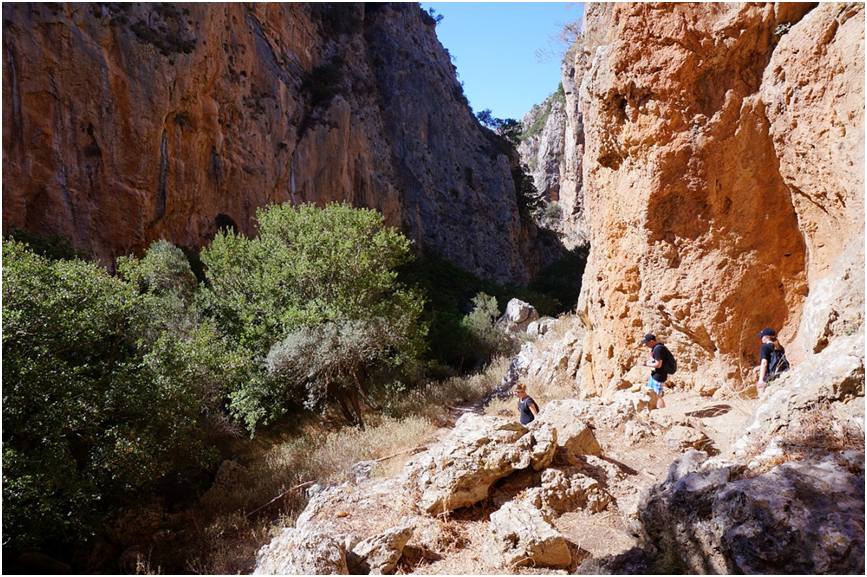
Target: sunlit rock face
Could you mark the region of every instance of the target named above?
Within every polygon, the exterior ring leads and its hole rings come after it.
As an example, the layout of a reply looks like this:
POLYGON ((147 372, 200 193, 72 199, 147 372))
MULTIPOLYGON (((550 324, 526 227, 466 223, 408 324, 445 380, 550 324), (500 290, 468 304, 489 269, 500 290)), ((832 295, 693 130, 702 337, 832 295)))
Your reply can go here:
POLYGON ((863 232, 865 223, 864 190, 864 104, 864 36, 865 20, 863 6, 852 3, 822 3, 781 39, 764 73, 761 94, 779 162, 779 170, 791 192, 808 251, 808 278, 811 290, 817 280, 826 276, 830 267, 850 242, 863 232))
POLYGON ((573 55, 574 76, 581 81, 577 103, 583 128, 583 197, 592 246, 578 308, 588 321, 581 375, 587 393, 598 393, 648 353, 639 343, 644 332, 655 332, 679 357, 678 382, 699 388, 710 382, 737 382, 757 359, 757 330, 772 325, 788 345, 796 335, 808 290, 863 227, 863 5, 829 5, 779 4, 625 4, 588 6, 585 33, 573 55))
POLYGON ((3 223, 38 233, 62 233, 109 265, 119 255, 142 251, 156 238, 196 247, 206 246, 220 225, 235 225, 242 233, 253 234, 255 210, 270 203, 344 201, 382 211, 389 225, 401 227, 421 248, 428 248, 494 281, 525 281, 539 266, 531 225, 521 224, 508 160, 474 118, 465 101, 449 57, 436 38, 434 21, 413 4, 54 4, 22 3, 3 6, 3 223))

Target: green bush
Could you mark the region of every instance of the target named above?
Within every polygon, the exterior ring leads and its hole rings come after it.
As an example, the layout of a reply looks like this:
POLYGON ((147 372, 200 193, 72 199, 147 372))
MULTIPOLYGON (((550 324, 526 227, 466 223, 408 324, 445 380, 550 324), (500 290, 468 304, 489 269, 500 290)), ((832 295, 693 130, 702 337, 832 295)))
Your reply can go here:
POLYGON ((29 251, 23 243, 3 241, 3 546, 30 547, 56 538, 69 542, 89 534, 124 496, 147 485, 174 467, 206 462, 210 452, 201 444, 203 400, 215 400, 200 388, 200 377, 211 373, 216 381, 229 371, 217 360, 214 327, 187 327, 184 338, 159 326, 161 303, 156 296, 107 273, 96 264, 80 261, 53 261, 29 251))
POLYGON ((338 402, 351 422, 362 424, 358 396, 364 397, 363 372, 383 364, 395 366, 412 361, 423 348, 424 327, 417 322, 423 306, 419 293, 398 283, 395 268, 410 260, 409 240, 397 231, 385 227, 383 217, 375 211, 334 203, 321 210, 310 204, 296 208, 286 204, 258 211, 259 237, 251 239, 228 232, 220 233, 202 254, 209 285, 203 292, 203 305, 227 336, 260 359, 255 377, 231 394, 231 411, 253 430, 257 424, 278 417, 303 401, 308 408, 332 401, 338 402))
POLYGON ((473 299, 480 293, 490 295, 496 299, 498 313, 502 315, 509 300, 517 298, 533 305, 541 315, 556 315, 563 307, 560 301, 531 287, 521 287, 509 284, 502 286, 483 279, 450 261, 431 253, 426 253, 416 260, 400 268, 400 280, 405 284, 418 287, 425 295, 423 318, 429 327, 427 338, 429 360, 462 371, 486 360, 485 345, 471 331, 464 319, 477 306, 473 299))
POLYGON ((58 260, 62 259, 69 260, 77 259, 84 260, 89 260, 88 255, 82 251, 76 251, 67 237, 60 235, 49 235, 45 236, 33 234, 18 228, 12 225, 9 233, 4 236, 4 238, 17 241, 28 245, 31 251, 52 260, 58 260))
POLYGON ((498 354, 503 355, 513 352, 511 343, 503 331, 496 326, 496 322, 500 315, 496 298, 480 292, 473 299, 474 309, 462 320, 462 324, 475 339, 479 346, 478 351, 487 360, 498 354))

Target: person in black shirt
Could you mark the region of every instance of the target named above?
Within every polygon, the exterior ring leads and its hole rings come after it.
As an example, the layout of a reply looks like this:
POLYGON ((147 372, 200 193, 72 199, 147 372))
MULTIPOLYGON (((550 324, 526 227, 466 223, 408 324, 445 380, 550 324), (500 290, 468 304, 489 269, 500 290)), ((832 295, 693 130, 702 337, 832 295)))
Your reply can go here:
POLYGON ((532 422, 538 414, 539 408, 537 404, 532 398, 528 396, 526 389, 526 385, 519 383, 514 387, 514 392, 518 399, 518 406, 520 414, 520 422, 525 426, 532 422))
POLYGON ((765 328, 755 336, 762 338, 762 344, 760 351, 760 355, 761 363, 757 388, 760 393, 764 392, 767 383, 779 376, 779 373, 788 369, 789 365, 785 358, 785 349, 778 341, 774 330, 770 328, 765 328))
POLYGON ((657 408, 661 409, 665 408, 663 383, 668 379, 668 375, 663 368, 663 361, 665 358, 665 354, 664 350, 667 350, 664 344, 658 341, 654 334, 646 334, 641 343, 652 350, 652 357, 650 361, 643 362, 641 366, 653 368, 647 386, 657 394, 657 408))

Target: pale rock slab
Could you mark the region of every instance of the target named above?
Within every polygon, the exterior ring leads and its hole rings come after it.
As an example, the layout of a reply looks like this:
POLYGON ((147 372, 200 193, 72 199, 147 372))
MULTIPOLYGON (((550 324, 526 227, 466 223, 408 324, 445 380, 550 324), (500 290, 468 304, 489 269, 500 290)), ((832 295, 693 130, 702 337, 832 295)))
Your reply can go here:
POLYGON ((510 501, 491 515, 490 526, 491 539, 485 542, 483 554, 487 562, 494 567, 509 568, 519 566, 551 567, 560 568, 568 567, 572 561, 571 553, 565 539, 556 529, 545 514, 531 503, 525 500, 510 501))
POLYGON ((344 546, 340 541, 324 533, 294 528, 287 528, 269 543, 261 548, 257 554, 254 575, 292 575, 349 574, 344 546))
POLYGON ((488 417, 467 413, 459 419, 449 437, 428 452, 415 457, 406 464, 403 475, 404 482, 419 495, 419 504, 427 513, 434 514, 471 505, 487 497, 489 488, 493 483, 517 470, 529 468, 540 471, 551 463, 557 446, 556 433, 550 425, 534 422, 528 428, 515 421, 496 417, 488 417))

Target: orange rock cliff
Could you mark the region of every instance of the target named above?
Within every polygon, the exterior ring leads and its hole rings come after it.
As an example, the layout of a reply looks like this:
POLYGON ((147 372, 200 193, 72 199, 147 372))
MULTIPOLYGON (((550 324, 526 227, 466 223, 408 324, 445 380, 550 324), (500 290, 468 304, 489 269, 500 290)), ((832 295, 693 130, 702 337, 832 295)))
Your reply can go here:
MULTIPOLYGON (((269 203, 345 201, 378 209, 417 243, 493 280, 524 282, 556 251, 518 211, 509 158, 499 142, 471 116, 447 53, 435 38, 435 23, 414 4, 8 4, 3 5, 3 223, 39 233, 61 233, 108 263, 121 254, 140 252, 159 237, 197 248, 207 244, 219 225, 232 223, 252 235, 256 209, 269 203)), ((591 252, 577 309, 588 325, 578 374, 586 394, 600 394, 647 354, 638 342, 645 332, 655 332, 679 355, 678 381, 709 392, 722 381, 743 380, 757 358, 759 328, 774 326, 793 358, 819 351, 835 333, 857 329, 863 321, 863 294, 837 300, 862 304, 856 312, 816 301, 833 277, 864 270, 864 7, 858 3, 738 3, 640 4, 587 4, 583 33, 564 61, 565 116, 558 198, 571 221, 590 237, 591 252)))
POLYGON ((224 4, 64 4, 17 3, 3 5, 3 224, 41 234, 60 233, 110 267, 117 256, 141 252, 159 238, 196 248, 206 245, 220 226, 232 224, 245 234, 254 234, 255 210, 270 203, 344 201, 382 211, 389 225, 400 227, 417 244, 495 281, 526 282, 557 251, 555 239, 541 251, 534 225, 519 214, 509 158, 499 141, 473 118, 449 57, 436 38, 434 21, 415 4, 228 3, 224 4))
MULTIPOLYGON (((804 339, 798 325, 817 285, 848 246, 859 260, 863 285, 864 205, 864 6, 856 3, 687 4, 587 4, 583 33, 563 67, 569 117, 566 149, 582 151, 580 179, 563 179, 561 195, 581 193, 592 248, 577 309, 588 320, 580 376, 586 394, 599 394, 647 354, 638 342, 645 332, 656 332, 679 356, 679 381, 709 393, 725 380, 747 379, 745 370, 756 362, 759 343, 754 334, 767 325, 776 329, 796 361, 804 352, 817 352, 824 345, 804 339)), ((819 333, 842 329, 832 322, 841 311, 830 311, 819 333)), ((847 330, 857 330, 863 319, 863 286, 860 309, 847 330)))

